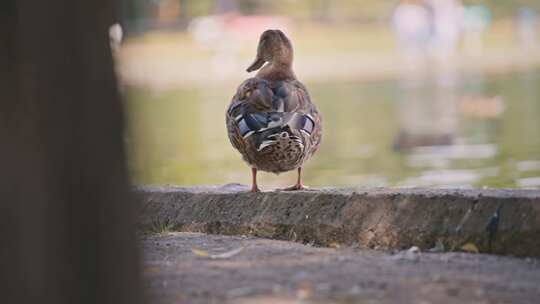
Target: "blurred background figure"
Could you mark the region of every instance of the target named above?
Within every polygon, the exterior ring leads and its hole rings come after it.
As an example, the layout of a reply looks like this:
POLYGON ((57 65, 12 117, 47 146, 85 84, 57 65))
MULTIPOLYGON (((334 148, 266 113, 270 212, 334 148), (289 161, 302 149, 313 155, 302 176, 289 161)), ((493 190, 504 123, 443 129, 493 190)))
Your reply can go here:
POLYGON ((463 17, 464 9, 460 0, 426 0, 432 16, 432 50, 435 58, 444 61, 451 59, 453 59, 456 53, 461 32, 463 28, 463 17))
POLYGON ((464 19, 463 23, 464 27, 464 48, 467 53, 471 55, 478 55, 483 52, 484 42, 484 35, 490 24, 491 20, 491 14, 488 8, 483 5, 471 5, 465 7, 464 14, 464 19))
POLYGON ((248 42, 258 39, 259 35, 267 29, 280 29, 285 33, 289 33, 289 22, 287 18, 276 16, 266 16, 262 15, 244 16, 240 15, 237 10, 237 6, 233 5, 234 1, 218 1, 218 11, 222 12, 221 14, 194 18, 189 24, 188 29, 196 42, 213 53, 212 64, 212 71, 222 79, 228 76, 241 66, 239 59, 240 51, 246 46, 248 42))
POLYGON ((428 10, 419 1, 411 0, 402 0, 394 10, 391 20, 392 29, 395 33, 398 50, 402 54, 407 72, 413 72, 423 67, 425 63, 425 58, 430 36, 430 18, 428 10))
POLYGON ((540 45, 539 40, 539 19, 538 15, 536 11, 529 7, 521 7, 518 11, 515 18, 515 24, 516 30, 520 45, 524 50, 529 51, 537 51, 540 45))
POLYGON ((157 23, 161 27, 175 26, 177 22, 181 12, 181 8, 180 1, 172 0, 161 0, 159 1, 155 1, 157 5, 155 14, 156 14, 157 23))
POLYGON ((401 81, 399 97, 397 103, 399 110, 399 132, 394 140, 393 148, 397 151, 407 152, 416 147, 427 146, 442 146, 451 145, 454 143, 459 131, 458 124, 459 119, 456 107, 458 90, 454 87, 447 88, 434 81, 415 82, 405 79, 401 81))
POLYGON ((392 19, 393 28, 396 33, 399 51, 403 54, 405 68, 399 79, 399 93, 397 99, 399 110, 399 132, 394 140, 393 147, 398 151, 409 151, 413 148, 423 146, 432 146, 451 145, 454 141, 456 136, 458 123, 456 106, 459 82, 456 66, 447 60, 449 56, 453 56, 457 45, 459 22, 452 10, 456 10, 454 1, 432 1, 428 3, 409 0, 400 2, 394 12, 392 19), (438 59, 435 66, 426 66, 430 51, 438 59))

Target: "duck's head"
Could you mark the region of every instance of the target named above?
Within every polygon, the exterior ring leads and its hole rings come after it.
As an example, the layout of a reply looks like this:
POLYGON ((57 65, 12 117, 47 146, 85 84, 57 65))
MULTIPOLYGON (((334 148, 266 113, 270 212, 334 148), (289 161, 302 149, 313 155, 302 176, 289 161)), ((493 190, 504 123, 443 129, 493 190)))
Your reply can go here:
POLYGON ((259 69, 267 62, 273 64, 282 65, 289 68, 292 64, 293 58, 293 49, 290 41, 281 30, 267 30, 261 34, 257 51, 257 56, 254 62, 247 68, 247 72, 251 72, 259 69))

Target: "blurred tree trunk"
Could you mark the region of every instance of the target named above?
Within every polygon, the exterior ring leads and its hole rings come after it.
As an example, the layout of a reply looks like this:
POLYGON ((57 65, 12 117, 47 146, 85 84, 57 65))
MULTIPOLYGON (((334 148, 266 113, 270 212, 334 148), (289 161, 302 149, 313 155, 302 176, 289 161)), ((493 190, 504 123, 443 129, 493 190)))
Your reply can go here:
POLYGON ((108 36, 108 26, 115 22, 113 1, 99 0, 86 1, 66 0, 34 1, 28 0, 1 0, 0 8, 0 303, 92 303, 139 304, 138 261, 136 239, 132 229, 133 201, 129 199, 123 141, 122 105, 117 90, 108 36))

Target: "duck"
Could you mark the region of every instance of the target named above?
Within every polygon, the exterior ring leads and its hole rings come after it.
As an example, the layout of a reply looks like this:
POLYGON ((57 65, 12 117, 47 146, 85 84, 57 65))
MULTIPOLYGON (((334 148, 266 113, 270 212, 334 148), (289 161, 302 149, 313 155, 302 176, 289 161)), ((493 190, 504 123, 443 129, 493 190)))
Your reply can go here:
POLYGON ((258 71, 255 76, 242 82, 237 89, 226 111, 226 123, 229 140, 234 148, 239 151, 243 159, 251 168, 252 181, 251 192, 260 192, 257 182, 257 172, 262 171, 278 174, 289 171, 297 170, 297 179, 294 185, 281 190, 289 191, 304 190, 309 189, 303 183, 302 168, 318 149, 322 138, 322 117, 311 99, 307 89, 297 78, 293 70, 293 47, 291 41, 281 30, 265 30, 260 36, 255 59, 246 71, 250 73, 254 71, 258 71))

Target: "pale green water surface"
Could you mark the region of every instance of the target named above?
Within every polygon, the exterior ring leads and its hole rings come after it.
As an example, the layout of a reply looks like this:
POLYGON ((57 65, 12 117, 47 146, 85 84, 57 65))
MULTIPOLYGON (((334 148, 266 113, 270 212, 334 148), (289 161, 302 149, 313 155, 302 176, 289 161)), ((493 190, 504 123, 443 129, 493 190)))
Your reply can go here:
MULTIPOLYGON (((379 81, 356 83, 327 83, 307 84, 313 99, 324 116, 324 130, 323 143, 318 154, 306 165, 305 182, 313 186, 385 186, 486 187, 515 187, 540 188, 540 73, 535 70, 505 75, 442 75, 417 79, 379 81)), ((180 89, 153 91, 142 88, 129 88, 127 96, 129 130, 127 139, 133 180, 138 183, 192 185, 201 184, 250 183, 250 170, 229 143, 224 123, 224 112, 236 88, 232 87, 180 89)), ((263 172, 259 181, 264 190, 294 183, 294 174, 288 173, 277 176, 263 172)))

